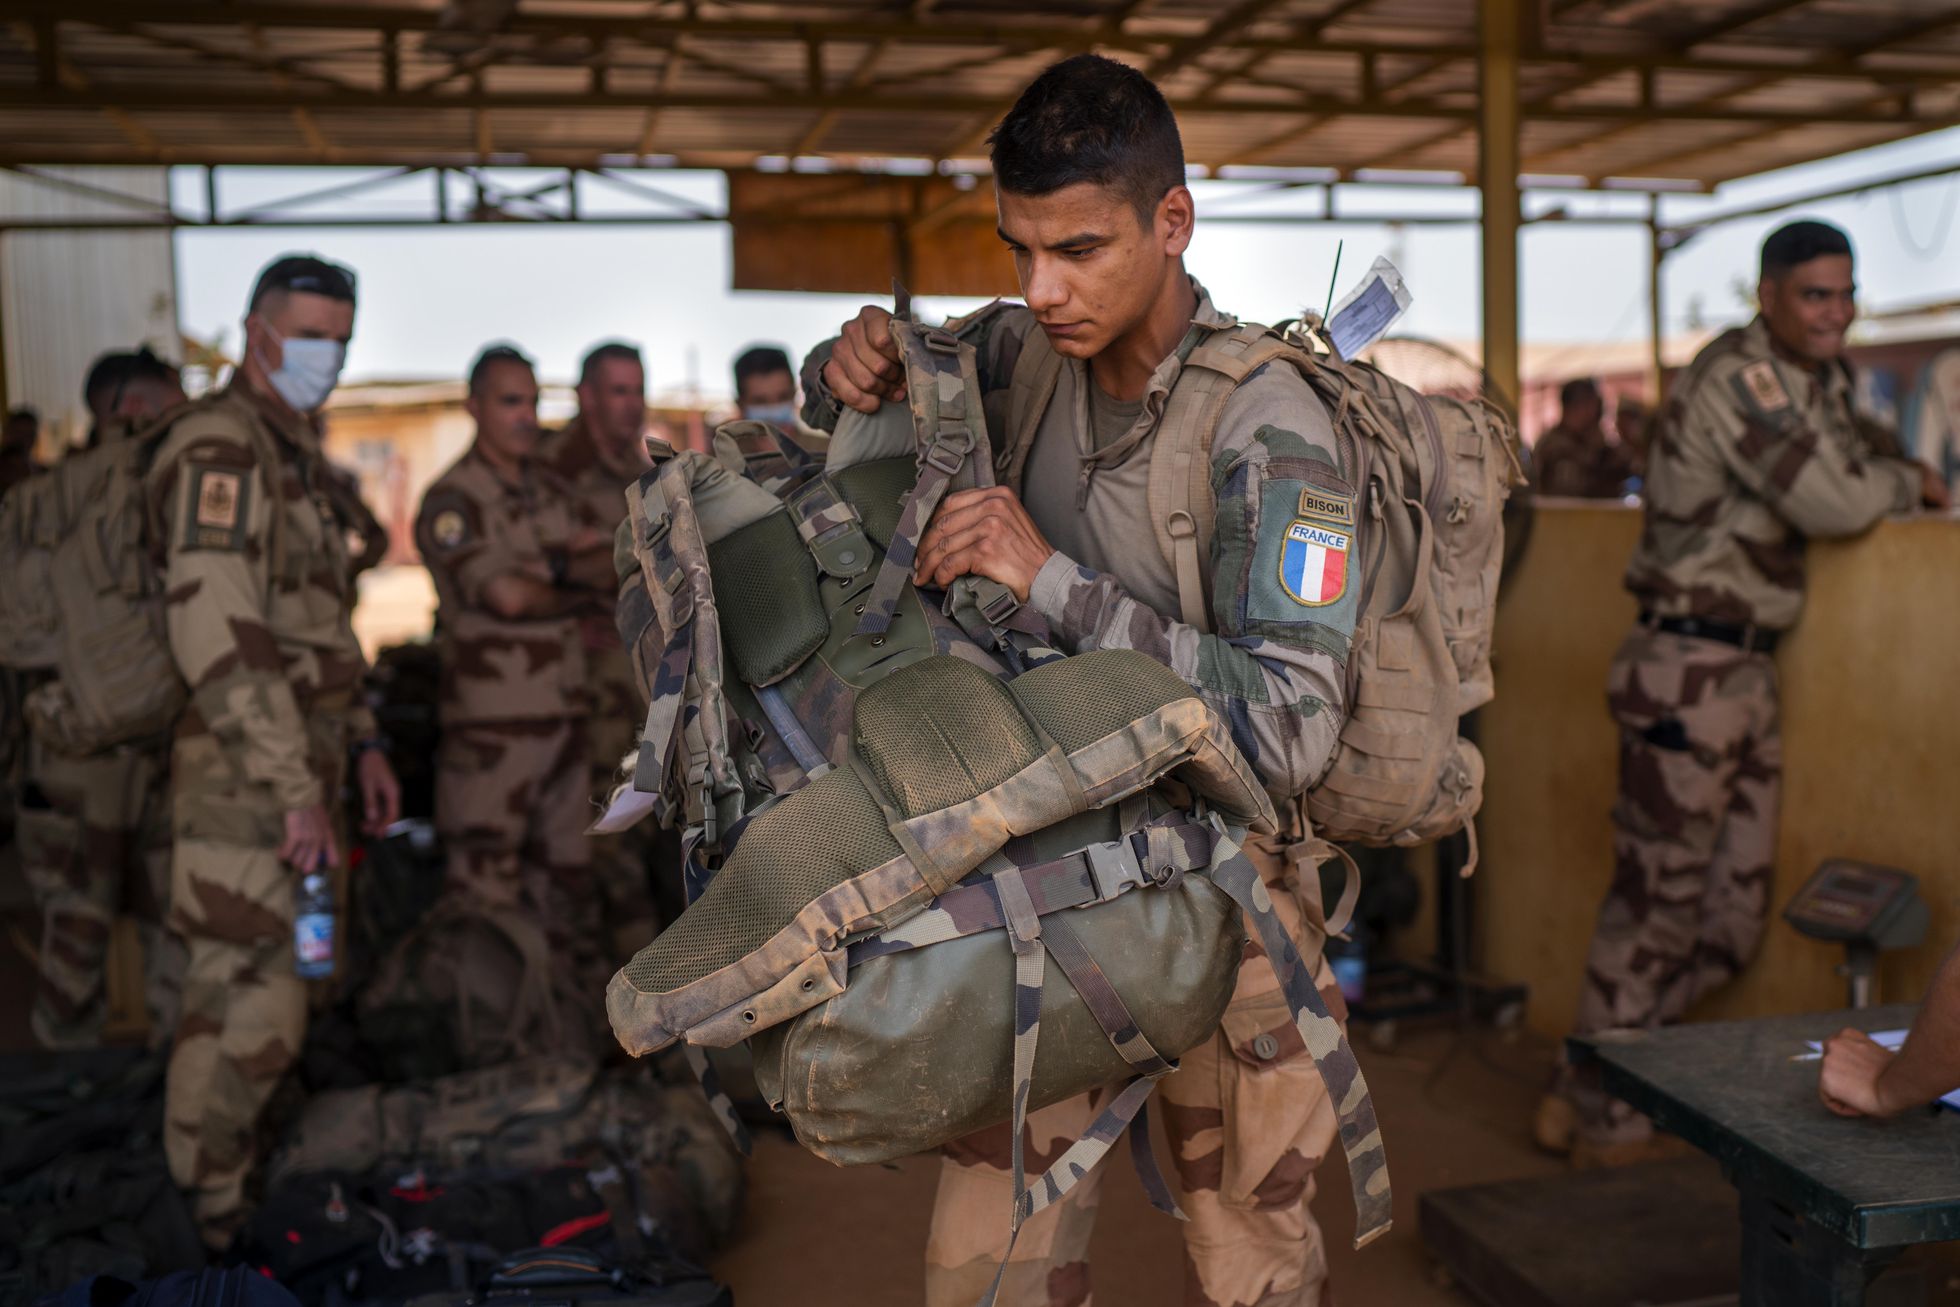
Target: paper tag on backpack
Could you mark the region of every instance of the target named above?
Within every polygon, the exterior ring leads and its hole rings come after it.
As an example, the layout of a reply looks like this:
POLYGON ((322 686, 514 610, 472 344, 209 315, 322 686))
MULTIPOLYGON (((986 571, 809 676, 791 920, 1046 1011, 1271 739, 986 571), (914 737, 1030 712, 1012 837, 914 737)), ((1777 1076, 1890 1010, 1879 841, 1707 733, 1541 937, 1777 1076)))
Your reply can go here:
POLYGON ((1398 269, 1387 258, 1377 257, 1360 285, 1337 304, 1327 321, 1327 339, 1342 360, 1351 360, 1382 337, 1412 304, 1412 297, 1398 269))

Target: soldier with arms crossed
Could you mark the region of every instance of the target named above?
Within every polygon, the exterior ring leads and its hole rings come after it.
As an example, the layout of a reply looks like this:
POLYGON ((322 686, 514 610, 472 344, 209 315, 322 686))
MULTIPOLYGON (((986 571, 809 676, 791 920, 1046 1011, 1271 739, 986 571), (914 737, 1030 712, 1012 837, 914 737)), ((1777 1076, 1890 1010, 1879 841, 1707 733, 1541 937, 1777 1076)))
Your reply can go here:
POLYGON ((163 535, 171 649, 192 696, 174 738, 171 924, 189 946, 182 1009, 167 1078, 165 1144, 171 1175, 187 1190, 206 1242, 222 1247, 243 1216, 259 1115, 299 1052, 307 1026, 307 986, 294 972, 295 887, 301 873, 343 865, 341 791, 351 751, 368 833, 380 833, 398 816, 399 790, 360 692, 367 665, 350 623, 354 596, 343 527, 328 501, 318 413, 338 380, 356 311, 353 273, 313 256, 287 256, 262 271, 249 301, 243 358, 230 385, 177 419, 152 463, 149 487, 163 535))
MULTIPOLYGON (((1758 318, 1713 340, 1677 380, 1658 422, 1648 461, 1644 529, 1625 578, 1642 611, 1609 670, 1608 699, 1621 735, 1620 795, 1613 811, 1615 868, 1590 947, 1575 1032, 1649 1028, 1678 1019, 1694 1002, 1736 977, 1756 950, 1766 918, 1773 872, 1782 754, 1774 648, 1803 608, 1806 540, 1862 534, 1887 515, 1947 503, 1943 485, 1928 467, 1874 451, 1855 411, 1844 336, 1855 314, 1852 250, 1844 232, 1821 222, 1799 221, 1772 232, 1761 249, 1758 318)), ((1573 1147, 1576 1160, 1629 1161, 1650 1153, 1651 1123, 1567 1068, 1539 1111, 1538 1136, 1546 1148, 1573 1147)))
MULTIPOLYGON (((1027 306, 998 304, 951 326, 976 345, 989 426, 1000 452, 1025 448, 1025 462, 1004 463, 1002 486, 948 495, 923 538, 914 569, 920 584, 943 586, 968 573, 998 581, 1045 617, 1065 652, 1131 647, 1163 661, 1231 724, 1234 741, 1286 813, 1327 768, 1339 732, 1356 595, 1344 582, 1300 593, 1252 568, 1253 557, 1276 554, 1310 484, 1331 510, 1352 513, 1353 494, 1326 409, 1290 366, 1255 371, 1226 400, 1212 449, 1218 528, 1209 565, 1211 634, 1179 620, 1179 589, 1144 508, 1148 470, 1167 399, 1187 379, 1182 360, 1211 330, 1235 323, 1183 269, 1194 216, 1176 120, 1158 89, 1133 68, 1089 54, 1050 67, 1027 90, 991 137, 1000 233, 1014 261, 1027 306), (1053 378, 1021 401, 1032 378, 1053 378)), ((1336 1140, 1336 1114, 1256 942, 1218 1035, 1189 1052, 1161 1088, 1178 1198, 1188 1214, 1186 1304, 1318 1304, 1327 1274, 1321 1235, 1309 1210, 1316 1167, 1336 1140)), ((1006 1125, 948 1146, 927 1251, 927 1302, 966 1307, 990 1284, 1007 1235, 1010 1139, 1006 1125)), ((1081 1304, 1089 1300, 1088 1248, 1101 1170, 1024 1228, 1001 1289, 1002 1304, 1081 1304)), ((867 412, 904 394, 886 312, 870 307, 806 363, 807 421, 830 429, 843 403, 867 412)), ((1332 1012, 1345 1011, 1322 953, 1324 913, 1312 867, 1303 876, 1278 841, 1254 839, 1248 848, 1332 1012)), ((1030 1114, 1028 1167, 1038 1170, 1079 1135, 1097 1110, 1095 1093, 1030 1114)))
POLYGON ((449 893, 494 909, 522 908, 542 925, 562 978, 602 986, 598 906, 590 882, 587 716, 590 708, 581 620, 611 611, 615 590, 610 533, 593 523, 572 489, 537 458, 541 435, 537 414, 538 386, 530 360, 509 345, 484 350, 470 370, 467 407, 477 426, 474 443, 426 492, 416 522, 416 542, 438 593, 437 634, 442 657, 435 821, 447 847, 449 893))

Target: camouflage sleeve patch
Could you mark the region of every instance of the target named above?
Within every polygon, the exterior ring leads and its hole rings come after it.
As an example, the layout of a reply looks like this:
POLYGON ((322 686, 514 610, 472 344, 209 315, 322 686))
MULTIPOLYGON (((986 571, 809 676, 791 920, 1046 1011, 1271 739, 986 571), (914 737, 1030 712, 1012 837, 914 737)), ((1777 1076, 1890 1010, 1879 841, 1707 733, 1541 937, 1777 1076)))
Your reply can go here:
POLYGON ((248 538, 254 473, 250 466, 220 465, 201 460, 186 460, 181 479, 186 488, 180 519, 183 524, 181 548, 188 550, 216 550, 236 552, 244 549, 248 538))
POLYGON ((416 533, 419 548, 426 557, 447 558, 467 546, 481 542, 482 529, 480 516, 474 503, 466 496, 452 490, 436 489, 426 496, 417 520, 416 533))
POLYGON ((1227 472, 1220 490, 1214 558, 1214 590, 1222 606, 1230 606, 1229 594, 1238 594, 1234 626, 1243 633, 1319 645, 1343 657, 1358 615, 1360 579, 1353 574, 1359 557, 1356 545, 1356 497, 1344 478, 1320 458, 1274 454, 1299 439, 1290 433, 1263 427, 1256 438, 1268 456, 1243 462, 1227 472))
POLYGON ((1772 360, 1765 358, 1750 362, 1738 370, 1732 379, 1732 385, 1746 412, 1753 415, 1765 424, 1778 429, 1788 425, 1798 417, 1797 407, 1780 377, 1772 360))

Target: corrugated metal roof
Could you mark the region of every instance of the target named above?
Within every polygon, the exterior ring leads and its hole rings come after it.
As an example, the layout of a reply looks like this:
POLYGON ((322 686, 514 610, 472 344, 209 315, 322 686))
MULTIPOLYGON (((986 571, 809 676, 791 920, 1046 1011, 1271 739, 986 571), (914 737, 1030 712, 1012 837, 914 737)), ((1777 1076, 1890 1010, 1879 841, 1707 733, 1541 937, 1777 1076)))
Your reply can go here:
MULTIPOLYGON (((1475 170, 1476 6, 1467 0, 862 0, 725 0, 709 8, 681 0, 520 0, 464 5, 437 0, 15 0, 0 27, 0 163, 623 164, 652 154, 695 166, 738 166, 791 152, 867 158, 967 156, 1034 70, 1068 51, 1099 48, 1153 72, 1179 107, 1192 163, 1438 169, 1475 170)), ((1960 122, 1960 7, 1947 0, 1546 0, 1543 28, 1528 33, 1521 78, 1529 169, 1604 178, 1651 177, 1705 184, 1960 122)))

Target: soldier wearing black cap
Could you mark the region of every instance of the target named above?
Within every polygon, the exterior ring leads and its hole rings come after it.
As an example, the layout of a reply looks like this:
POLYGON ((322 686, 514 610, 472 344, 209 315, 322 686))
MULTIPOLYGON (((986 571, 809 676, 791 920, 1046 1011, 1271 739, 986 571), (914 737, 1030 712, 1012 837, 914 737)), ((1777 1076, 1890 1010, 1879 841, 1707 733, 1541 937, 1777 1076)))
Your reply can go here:
POLYGON ((345 834, 339 795, 351 755, 368 832, 379 833, 399 814, 399 790, 359 687, 368 668, 350 622, 354 596, 345 527, 333 507, 318 415, 338 379, 356 312, 354 274, 314 256, 287 256, 263 271, 248 302, 243 357, 229 385, 179 416, 156 453, 148 487, 164 547, 168 638, 191 697, 172 743, 173 847, 170 922, 188 945, 188 966, 167 1083, 165 1143, 171 1174, 186 1191, 205 1241, 223 1247, 243 1216, 259 1116, 301 1047, 307 1024, 307 985, 294 971, 295 887, 306 872, 341 873, 345 834))

